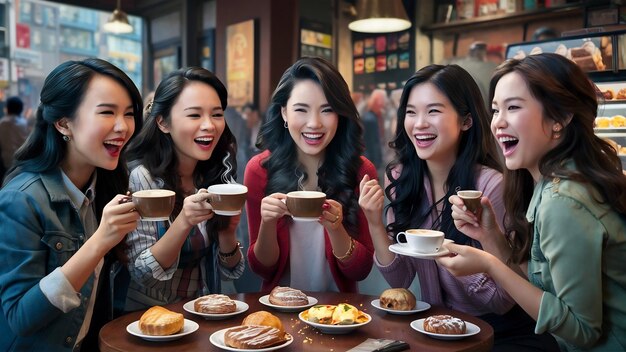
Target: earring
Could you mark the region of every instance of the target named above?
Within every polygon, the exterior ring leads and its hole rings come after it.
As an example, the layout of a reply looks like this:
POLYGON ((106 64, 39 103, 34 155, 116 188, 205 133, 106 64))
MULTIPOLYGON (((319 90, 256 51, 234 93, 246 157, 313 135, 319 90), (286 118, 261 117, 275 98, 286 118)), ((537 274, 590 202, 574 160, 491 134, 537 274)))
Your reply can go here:
POLYGON ((561 133, 562 127, 560 124, 556 123, 553 127, 553 134, 552 138, 554 139, 558 139, 561 137, 561 133))
POLYGON ((65 142, 69 142, 71 139, 71 137, 67 135, 63 135, 62 138, 65 142))
POLYGON ((288 127, 287 121, 285 119, 284 124, 284 128, 287 129, 288 127))

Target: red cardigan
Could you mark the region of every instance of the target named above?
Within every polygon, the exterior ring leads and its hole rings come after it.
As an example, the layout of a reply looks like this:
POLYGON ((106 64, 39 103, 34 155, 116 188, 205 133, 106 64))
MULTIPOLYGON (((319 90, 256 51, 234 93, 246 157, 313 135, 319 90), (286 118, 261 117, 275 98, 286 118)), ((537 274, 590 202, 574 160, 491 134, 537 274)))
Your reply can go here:
MULTIPOLYGON (((247 252, 250 268, 263 279, 261 292, 268 292, 278 284, 288 264, 289 258, 289 224, 291 219, 286 216, 278 220, 277 227, 277 235, 279 250, 279 257, 276 264, 270 267, 264 266, 257 258, 254 252, 254 247, 257 240, 261 222, 260 209, 261 202, 265 195, 265 189, 267 182, 267 170, 260 165, 270 154, 268 150, 251 158, 246 167, 244 178, 244 183, 248 188, 246 208, 249 230, 250 245, 247 252)), ((329 264, 331 273, 340 292, 357 292, 357 282, 366 278, 370 272, 373 262, 374 249, 370 235, 367 221, 361 209, 358 209, 358 233, 350 234, 355 240, 355 247, 352 255, 347 261, 339 262, 333 254, 328 233, 324 230, 325 238, 326 258, 329 264)), ((370 180, 378 177, 374 165, 361 155, 362 164, 358 172, 357 186, 355 190, 358 197, 358 184, 365 174, 369 174, 370 180)))

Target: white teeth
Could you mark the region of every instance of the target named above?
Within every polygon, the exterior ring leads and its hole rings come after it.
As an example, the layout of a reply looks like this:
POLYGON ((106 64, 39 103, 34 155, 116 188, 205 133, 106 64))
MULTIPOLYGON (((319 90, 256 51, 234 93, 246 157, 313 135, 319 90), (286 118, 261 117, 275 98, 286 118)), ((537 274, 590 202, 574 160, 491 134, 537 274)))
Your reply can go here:
POLYGON ((303 136, 306 138, 310 138, 312 139, 317 138, 321 138, 323 134, 321 133, 303 133, 303 136))
POLYGON ((208 138, 196 138, 195 140, 203 142, 209 142, 213 141, 214 138, 210 137, 208 138))
POLYGON ((509 137, 499 137, 498 140, 501 143, 516 141, 518 140, 517 138, 509 137))
POLYGON ((427 134, 429 135, 415 135, 415 138, 419 140, 425 140, 429 139, 436 138, 436 135, 432 134, 427 134))
POLYGON ((108 144, 116 146, 121 146, 123 145, 123 141, 104 141, 105 144, 108 144))

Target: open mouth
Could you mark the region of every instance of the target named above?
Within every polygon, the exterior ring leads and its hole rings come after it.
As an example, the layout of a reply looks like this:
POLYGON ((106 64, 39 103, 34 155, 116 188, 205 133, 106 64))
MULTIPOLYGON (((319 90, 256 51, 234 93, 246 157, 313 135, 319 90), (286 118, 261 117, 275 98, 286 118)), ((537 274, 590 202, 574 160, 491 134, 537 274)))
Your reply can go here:
POLYGON ((201 138, 198 138, 194 139, 194 142, 203 146, 210 146, 212 143, 214 139, 215 138, 209 137, 205 137, 201 138))
POLYGON ((427 147, 431 145, 437 137, 435 134, 421 134, 417 135, 413 135, 416 141, 416 145, 419 147, 427 147))
POLYGON ((503 147, 505 152, 509 151, 515 148, 515 147, 519 142, 520 141, 516 138, 507 136, 508 137, 502 137, 498 138, 498 140, 501 144, 503 147))
POLYGON ((319 141, 323 138, 324 134, 325 133, 302 133, 303 138, 308 141, 315 142, 319 141))
POLYGON ((108 141, 104 141, 104 146, 107 150, 108 152, 112 154, 116 154, 120 152, 122 147, 124 143, 123 141, 119 141, 112 140, 108 141))

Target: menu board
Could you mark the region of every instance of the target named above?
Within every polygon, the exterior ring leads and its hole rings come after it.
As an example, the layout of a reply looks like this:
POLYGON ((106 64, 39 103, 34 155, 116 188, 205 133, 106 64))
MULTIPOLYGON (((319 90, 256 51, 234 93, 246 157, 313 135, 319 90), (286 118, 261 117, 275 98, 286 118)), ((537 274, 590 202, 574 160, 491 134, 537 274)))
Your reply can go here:
POLYGON ((302 57, 307 56, 320 57, 332 62, 332 27, 328 24, 307 19, 302 19, 300 23, 300 56, 302 57))
POLYGON ((353 60, 353 90, 357 92, 370 92, 375 89, 385 89, 390 90, 401 88, 414 71, 413 42, 411 32, 407 31, 383 34, 362 33, 352 32, 353 60))

